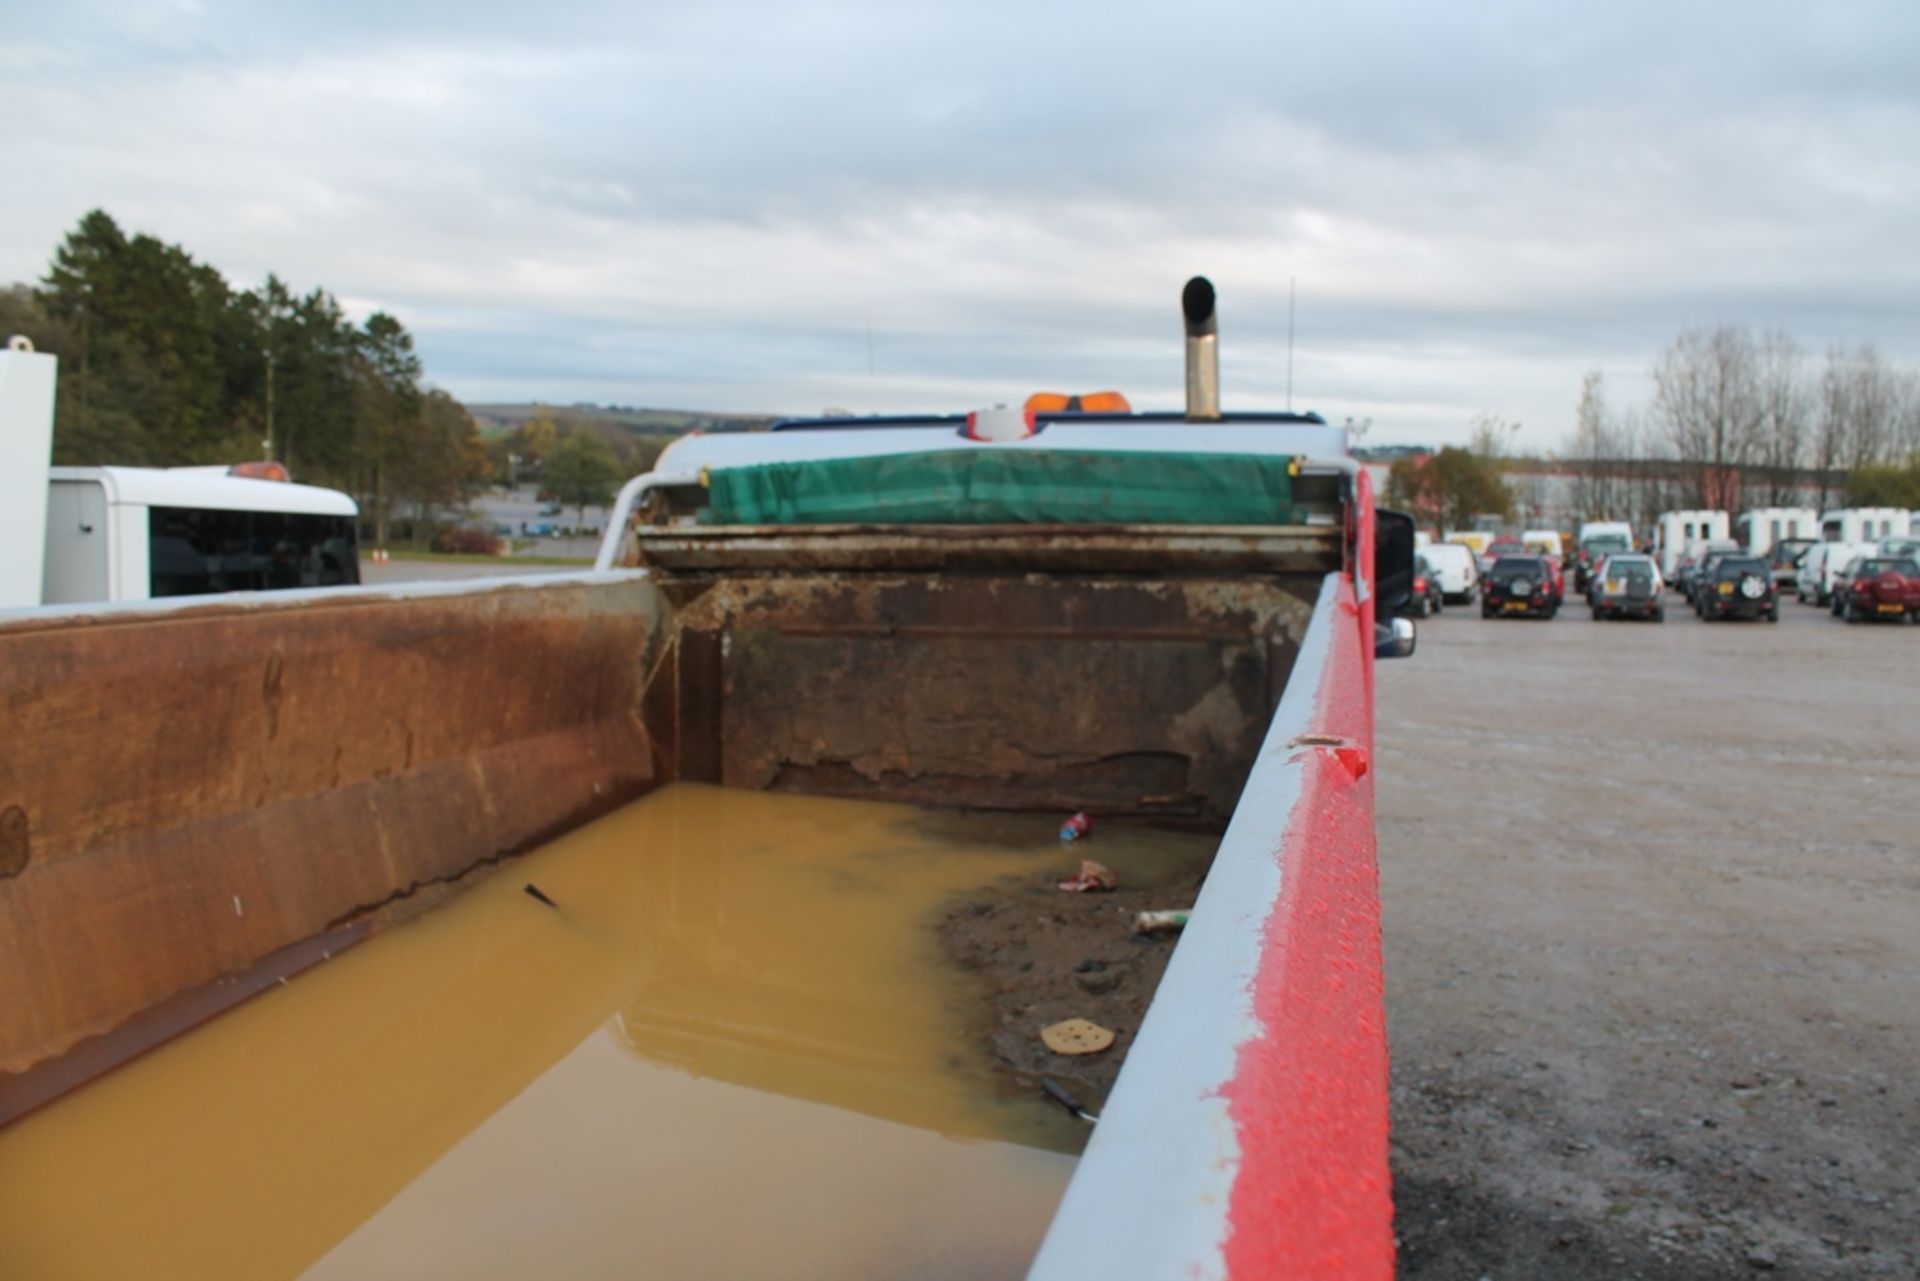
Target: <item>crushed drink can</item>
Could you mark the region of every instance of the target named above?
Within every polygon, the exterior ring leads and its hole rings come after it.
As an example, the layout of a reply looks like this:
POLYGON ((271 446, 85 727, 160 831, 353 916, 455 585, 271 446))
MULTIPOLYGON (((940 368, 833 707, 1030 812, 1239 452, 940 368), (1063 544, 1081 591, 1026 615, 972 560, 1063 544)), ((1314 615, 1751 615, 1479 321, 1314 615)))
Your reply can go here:
POLYGON ((1064 843, 1070 843, 1087 836, 1091 828, 1091 819, 1089 814, 1083 811, 1073 814, 1060 828, 1060 840, 1064 843))

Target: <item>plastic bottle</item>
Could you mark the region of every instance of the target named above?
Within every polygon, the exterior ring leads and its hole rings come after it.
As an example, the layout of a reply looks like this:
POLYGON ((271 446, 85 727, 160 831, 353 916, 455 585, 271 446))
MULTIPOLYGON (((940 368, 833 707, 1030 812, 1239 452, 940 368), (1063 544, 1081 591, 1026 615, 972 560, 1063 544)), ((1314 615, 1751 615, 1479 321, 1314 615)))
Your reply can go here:
POLYGON ((1064 843, 1070 843, 1087 836, 1091 828, 1091 818, 1085 811, 1073 814, 1060 828, 1060 840, 1064 843))

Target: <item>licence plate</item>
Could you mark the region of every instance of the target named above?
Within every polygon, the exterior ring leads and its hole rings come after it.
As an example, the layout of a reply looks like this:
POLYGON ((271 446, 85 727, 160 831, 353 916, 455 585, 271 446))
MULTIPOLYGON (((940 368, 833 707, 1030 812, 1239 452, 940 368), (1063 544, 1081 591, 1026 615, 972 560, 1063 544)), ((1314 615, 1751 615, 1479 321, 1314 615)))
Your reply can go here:
POLYGON ((1722 595, 1731 595, 1734 590, 1734 584, 1730 582, 1723 582, 1718 585, 1718 592, 1722 595))
POLYGON ((1626 589, 1625 581, 1618 579, 1608 579, 1603 590, 1608 594, 1616 595, 1625 593, 1626 589))
POLYGON ((1897 604, 1881 604, 1877 606, 1878 612, 1885 613, 1899 613, 1904 611, 1904 606, 1897 604))
POLYGON ((1504 608, 1506 612, 1523 612, 1529 608, 1528 603, 1523 601, 1510 601, 1505 603, 1504 608))

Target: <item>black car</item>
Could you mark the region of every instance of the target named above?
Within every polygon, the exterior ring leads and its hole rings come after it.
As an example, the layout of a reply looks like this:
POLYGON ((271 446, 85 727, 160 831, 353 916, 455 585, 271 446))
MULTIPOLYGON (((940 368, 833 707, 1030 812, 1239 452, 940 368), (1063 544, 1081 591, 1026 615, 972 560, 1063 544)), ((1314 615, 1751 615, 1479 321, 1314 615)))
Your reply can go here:
POLYGON ((1422 618, 1441 612, 1444 600, 1438 577, 1424 556, 1416 558, 1411 598, 1396 611, 1403 615, 1422 618))
POLYGON ((1711 557, 1701 566, 1693 594, 1696 611, 1703 621, 1731 618, 1755 619, 1764 617, 1768 622, 1778 622, 1778 600, 1771 566, 1762 557, 1726 554, 1711 557))
POLYGON ((1594 567, 1607 556, 1632 553, 1630 539, 1618 534, 1594 535, 1580 544, 1573 562, 1574 591, 1583 595, 1588 593, 1594 567))
POLYGON ((1482 588, 1482 617, 1487 618, 1504 615, 1526 615, 1552 618, 1557 614, 1560 602, 1553 571, 1542 556, 1503 556, 1495 561, 1484 578, 1482 588))

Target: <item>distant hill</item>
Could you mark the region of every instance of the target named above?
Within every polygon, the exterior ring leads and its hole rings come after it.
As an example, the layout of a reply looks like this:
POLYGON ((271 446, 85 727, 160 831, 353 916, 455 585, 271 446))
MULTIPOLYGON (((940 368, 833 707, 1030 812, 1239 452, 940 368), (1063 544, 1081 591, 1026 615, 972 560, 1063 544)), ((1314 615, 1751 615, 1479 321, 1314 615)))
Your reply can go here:
POLYGON ((532 417, 550 415, 556 423, 582 425, 604 438, 612 433, 674 436, 692 429, 731 431, 763 430, 777 420, 776 416, 738 414, 714 411, 640 408, 631 406, 578 404, 564 406, 539 403, 467 404, 484 438, 506 433, 532 417))

